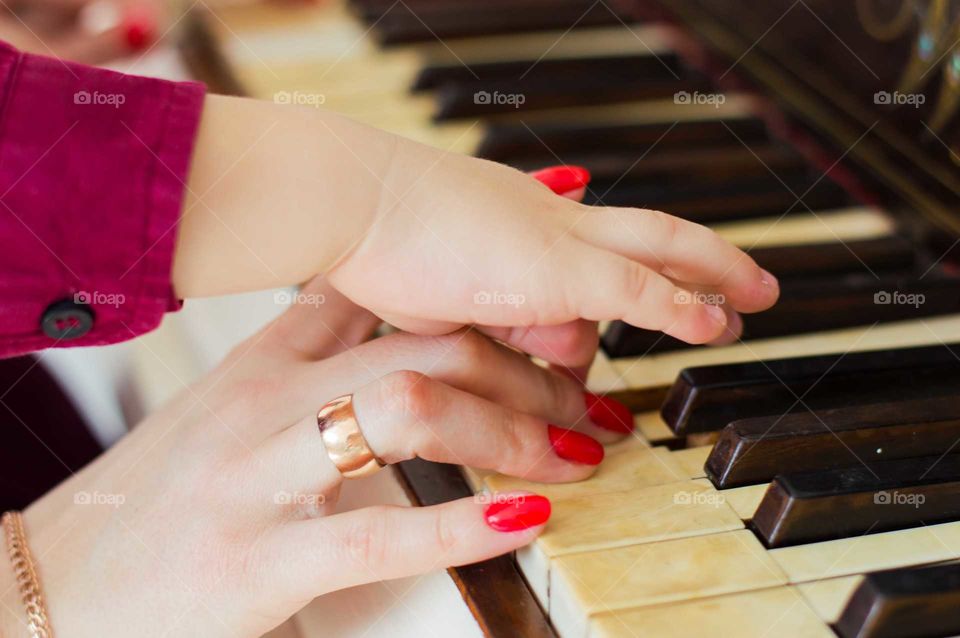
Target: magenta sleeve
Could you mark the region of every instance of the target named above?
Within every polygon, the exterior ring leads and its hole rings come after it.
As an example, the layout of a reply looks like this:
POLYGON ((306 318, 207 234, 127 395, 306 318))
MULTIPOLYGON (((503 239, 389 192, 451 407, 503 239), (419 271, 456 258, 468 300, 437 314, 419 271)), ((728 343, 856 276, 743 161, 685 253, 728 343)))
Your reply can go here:
POLYGON ((171 286, 172 258, 193 147, 201 116, 205 91, 203 84, 142 78, 20 52, 0 42, 0 357, 56 346, 84 346, 110 343, 132 338, 157 326, 165 312, 180 308, 171 286))

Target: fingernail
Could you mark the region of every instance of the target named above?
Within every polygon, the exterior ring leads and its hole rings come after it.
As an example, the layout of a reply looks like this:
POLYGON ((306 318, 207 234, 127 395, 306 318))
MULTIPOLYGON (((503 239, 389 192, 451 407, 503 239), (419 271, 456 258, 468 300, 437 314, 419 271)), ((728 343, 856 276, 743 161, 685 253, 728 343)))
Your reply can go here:
POLYGON ((534 494, 524 494, 506 498, 498 494, 494 502, 487 507, 484 513, 485 520, 490 527, 496 531, 503 532, 509 532, 520 531, 544 524, 549 518, 551 514, 551 502, 545 497, 534 494))
POLYGON ((633 431, 634 427, 633 415, 627 407, 618 401, 608 397, 601 397, 591 393, 584 393, 588 416, 593 424, 604 429, 619 433, 629 433, 633 431))
POLYGON ((779 284, 777 278, 767 270, 761 268, 761 284, 769 288, 775 289, 779 289, 779 284))
POLYGON ((131 51, 138 51, 142 50, 152 43, 156 37, 157 19, 148 9, 140 6, 130 6, 126 11, 122 21, 122 27, 127 45, 131 51))
POLYGON ((588 465, 597 465, 604 459, 604 448, 599 442, 587 435, 575 431, 562 428, 552 425, 548 425, 548 434, 551 445, 558 456, 563 459, 577 463, 588 465))
POLYGON ((724 325, 728 324, 726 314, 722 308, 716 305, 707 304, 705 307, 707 313, 712 320, 719 324, 724 325))
POLYGON ((555 166, 533 172, 532 176, 544 184, 557 194, 561 194, 581 188, 585 187, 590 181, 590 174, 588 170, 582 167, 576 166, 555 166))

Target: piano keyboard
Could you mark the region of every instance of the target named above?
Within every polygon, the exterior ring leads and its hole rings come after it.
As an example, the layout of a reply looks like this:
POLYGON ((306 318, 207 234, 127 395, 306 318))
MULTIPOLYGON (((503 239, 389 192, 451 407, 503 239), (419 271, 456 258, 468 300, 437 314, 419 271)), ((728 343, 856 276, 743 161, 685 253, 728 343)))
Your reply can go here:
POLYGON ((297 94, 322 96, 324 107, 454 152, 471 153, 525 170, 558 163, 584 164, 594 174, 587 203, 658 208, 709 225, 780 277, 783 300, 773 311, 745 318, 744 340, 721 348, 695 348, 615 322, 601 327, 603 343, 587 382, 592 392, 613 394, 635 411, 635 436, 608 447, 607 457, 593 478, 576 484, 549 485, 463 468, 475 491, 529 490, 551 497, 555 511, 543 536, 515 556, 530 587, 560 638, 818 636, 940 636, 960 633, 955 608, 960 594, 960 480, 960 401, 949 396, 960 367, 960 336, 960 289, 956 275, 902 228, 902 217, 857 200, 788 143, 768 131, 769 107, 754 95, 720 91, 676 52, 677 34, 659 23, 625 24, 623 16, 579 0, 526 0, 514 10, 462 2, 362 0, 353 7, 230 7, 209 22, 239 81, 254 96, 295 102, 297 94))

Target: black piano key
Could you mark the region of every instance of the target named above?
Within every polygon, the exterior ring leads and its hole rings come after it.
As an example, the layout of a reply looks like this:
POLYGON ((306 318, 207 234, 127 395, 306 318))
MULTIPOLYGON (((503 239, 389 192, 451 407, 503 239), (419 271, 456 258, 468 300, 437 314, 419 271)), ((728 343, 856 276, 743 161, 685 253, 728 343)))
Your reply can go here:
POLYGON ((923 398, 936 395, 960 386, 960 343, 767 360, 762 362, 723 364, 688 368, 682 371, 668 392, 660 413, 669 427, 681 435, 719 430, 735 420, 771 415, 781 415, 792 411, 840 407, 854 403, 875 403, 897 399, 923 398))
POLYGON ((764 217, 779 217, 785 214, 831 209, 849 206, 852 200, 847 192, 830 180, 821 180, 811 187, 816 179, 807 169, 782 175, 777 179, 768 174, 764 176, 749 176, 745 179, 730 179, 720 184, 674 181, 666 184, 627 182, 607 182, 603 180, 593 181, 583 203, 656 209, 702 224, 710 224, 764 217), (802 204, 793 193, 804 194, 802 204))
MULTIPOLYGON (((686 189, 692 182, 702 186, 712 184, 724 188, 733 180, 742 180, 748 177, 762 178, 769 175, 769 171, 803 171, 807 164, 806 160, 793 149, 780 143, 765 143, 748 150, 735 141, 734 145, 688 148, 657 146, 649 150, 642 149, 611 151, 582 151, 578 153, 567 153, 558 157, 561 163, 586 167, 592 175, 592 182, 601 186, 605 184, 656 184, 662 188, 672 185, 686 189)), ((520 170, 531 171, 543 166, 543 159, 514 161, 513 165, 520 170)), ((556 157, 552 163, 558 163, 556 157)))
POLYGON ((520 162, 530 166, 556 164, 556 156, 563 158, 569 155, 597 151, 621 151, 634 153, 634 161, 649 149, 670 148, 696 149, 729 146, 739 138, 751 146, 769 141, 765 123, 757 118, 735 118, 730 120, 712 119, 677 123, 673 121, 641 124, 600 125, 596 126, 542 123, 513 124, 509 123, 490 123, 475 155, 479 157, 515 166, 520 162))
POLYGON ((757 509, 752 521, 753 528, 767 546, 772 548, 882 532, 960 519, 960 455, 940 455, 879 462, 851 460, 850 466, 814 472, 784 473, 775 477, 757 509))
POLYGON ((955 448, 960 436, 960 398, 948 395, 924 399, 904 400, 752 418, 734 421, 723 429, 705 464, 706 476, 720 489, 770 482, 778 475, 800 472, 828 470, 855 465, 862 461, 869 465, 878 461, 941 455, 955 448))
POLYGON ((542 0, 527 0, 511 3, 500 10, 494 10, 485 2, 462 0, 440 3, 425 3, 414 5, 395 3, 387 11, 379 12, 375 11, 361 12, 362 18, 374 25, 374 37, 384 46, 437 41, 454 38, 553 30, 606 26, 621 26, 632 19, 618 12, 613 4, 583 2, 579 0, 564 0, 560 2, 546 2, 542 0))
POLYGON ((669 78, 676 79, 688 74, 677 55, 671 52, 656 54, 638 54, 618 56, 595 56, 538 60, 530 59, 481 63, 442 65, 428 65, 419 72, 412 86, 413 91, 442 89, 447 86, 484 82, 497 83, 546 77, 559 82, 565 77, 593 73, 614 77, 669 78))
POLYGON ((775 272, 781 281, 792 278, 840 274, 868 270, 881 274, 913 270, 917 264, 917 254, 914 244, 907 238, 900 236, 887 236, 873 239, 800 245, 789 245, 754 248, 747 251, 760 266, 771 272, 775 272))
POLYGON ((956 563, 892 570, 867 574, 850 599, 835 626, 837 633, 843 638, 927 638, 933 636, 954 636, 960 633, 960 565, 956 563))
POLYGON ((436 106, 434 121, 520 113, 553 108, 594 105, 631 101, 672 99, 679 92, 712 92, 705 77, 672 64, 676 58, 661 58, 643 55, 613 58, 587 58, 575 60, 533 63, 529 64, 530 73, 524 76, 483 79, 443 84, 435 92, 436 106))
MULTIPOLYGON (((905 320, 960 312, 960 278, 933 273, 922 279, 913 276, 889 275, 882 277, 859 273, 830 278, 794 279, 781 282, 780 299, 774 307, 761 313, 743 315, 743 340, 767 338, 830 330, 854 326, 905 320)), ((624 357, 689 348, 689 344, 657 332, 637 328, 623 322, 613 322, 602 337, 603 348, 611 357, 624 357)))

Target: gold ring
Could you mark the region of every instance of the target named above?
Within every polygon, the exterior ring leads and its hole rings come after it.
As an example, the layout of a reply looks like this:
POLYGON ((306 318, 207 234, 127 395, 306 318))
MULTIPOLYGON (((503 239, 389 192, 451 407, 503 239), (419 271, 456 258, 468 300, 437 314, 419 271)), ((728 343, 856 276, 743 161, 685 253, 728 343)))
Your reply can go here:
POLYGON ((360 428, 355 415, 352 402, 352 395, 344 395, 330 401, 319 410, 317 416, 318 426, 327 454, 344 478, 360 478, 374 474, 385 465, 371 450, 360 428))

